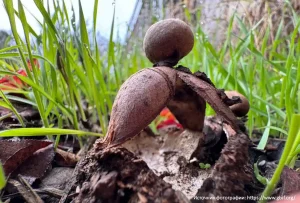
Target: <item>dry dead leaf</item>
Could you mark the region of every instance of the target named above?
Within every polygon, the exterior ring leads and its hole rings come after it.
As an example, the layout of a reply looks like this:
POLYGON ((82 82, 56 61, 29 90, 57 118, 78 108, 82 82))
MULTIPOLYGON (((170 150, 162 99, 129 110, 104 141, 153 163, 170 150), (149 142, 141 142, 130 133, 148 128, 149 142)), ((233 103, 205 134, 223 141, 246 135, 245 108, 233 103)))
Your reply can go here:
POLYGON ((172 185, 174 189, 182 191, 188 198, 192 198, 195 195, 205 179, 210 176, 210 170, 201 170, 199 166, 188 165, 189 162, 198 146, 202 144, 202 132, 192 132, 188 130, 178 131, 158 136, 151 136, 143 131, 131 140, 121 145, 126 148, 137 156, 142 158, 147 164, 150 169, 157 175, 161 176, 164 180, 172 185))
POLYGON ((70 152, 67 152, 63 150, 57 148, 56 151, 55 158, 55 162, 58 166, 67 167, 74 167, 76 165, 80 158, 79 156, 70 152))
POLYGON ((28 140, 13 141, 9 140, 0 140, 0 159, 3 164, 4 171, 6 176, 10 174, 15 170, 36 151, 49 145, 53 143, 49 141, 30 140, 26 139, 28 140))
POLYGON ((11 177, 15 177, 17 175, 22 175, 22 176, 29 184, 33 184, 37 179, 41 179, 45 174, 48 170, 50 170, 52 166, 52 162, 54 158, 54 149, 52 144, 40 149, 35 152, 26 160, 12 173, 11 177))

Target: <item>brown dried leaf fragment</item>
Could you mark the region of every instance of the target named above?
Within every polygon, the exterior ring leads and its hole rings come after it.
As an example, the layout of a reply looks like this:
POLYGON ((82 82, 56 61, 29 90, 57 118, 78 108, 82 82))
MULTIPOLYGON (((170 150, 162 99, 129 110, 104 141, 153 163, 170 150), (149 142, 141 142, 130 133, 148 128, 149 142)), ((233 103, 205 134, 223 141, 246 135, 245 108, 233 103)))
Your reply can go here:
POLYGON ((53 144, 51 144, 44 148, 40 149, 33 153, 33 155, 31 156, 26 160, 12 173, 11 177, 14 177, 18 175, 22 175, 22 176, 29 184, 33 184, 37 179, 41 179, 46 173, 48 171, 52 168, 52 162, 54 158, 54 151, 53 144))
POLYGON ((74 167, 80 159, 81 158, 77 155, 70 152, 65 151, 57 148, 56 151, 55 158, 55 162, 58 166, 69 167, 74 167))
POLYGON ((0 143, 0 160, 3 164, 4 172, 5 170, 5 175, 7 176, 15 170, 27 159, 35 152, 40 149, 52 144, 53 143, 48 141, 28 140, 15 141, 7 140, 1 140, 0 143))

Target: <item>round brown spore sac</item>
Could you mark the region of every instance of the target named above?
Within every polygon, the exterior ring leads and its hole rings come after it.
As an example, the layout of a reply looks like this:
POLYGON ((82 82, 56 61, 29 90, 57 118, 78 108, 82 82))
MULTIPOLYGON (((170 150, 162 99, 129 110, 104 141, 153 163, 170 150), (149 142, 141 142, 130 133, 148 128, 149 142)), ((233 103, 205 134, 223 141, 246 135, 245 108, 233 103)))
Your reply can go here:
POLYGON ((147 31, 144 38, 143 47, 147 57, 150 61, 154 64, 165 62, 170 64, 173 66, 177 64, 179 60, 185 56, 192 50, 194 43, 194 38, 193 33, 189 25, 182 21, 178 19, 167 19, 158 22, 152 25, 147 31))
POLYGON ((235 104, 229 107, 232 111, 237 117, 242 117, 246 115, 249 112, 250 106, 248 99, 243 95, 236 91, 225 91, 225 93, 227 96, 227 97, 231 99, 235 96, 240 98, 242 102, 242 103, 235 104))

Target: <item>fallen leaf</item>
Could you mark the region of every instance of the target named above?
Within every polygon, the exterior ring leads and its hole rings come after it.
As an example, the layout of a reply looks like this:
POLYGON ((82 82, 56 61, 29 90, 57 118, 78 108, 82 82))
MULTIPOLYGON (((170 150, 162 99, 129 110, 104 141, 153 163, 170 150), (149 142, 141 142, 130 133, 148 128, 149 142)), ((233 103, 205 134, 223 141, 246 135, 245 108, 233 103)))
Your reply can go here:
POLYGON ((41 179, 45 174, 51 167, 54 156, 54 149, 52 144, 40 149, 35 152, 26 160, 12 173, 11 177, 15 177, 17 175, 22 175, 22 176, 30 185, 34 183, 37 179, 41 179))
POLYGON ((170 132, 166 134, 162 134, 159 136, 152 136, 143 131, 131 140, 121 145, 130 151, 147 163, 148 167, 157 175, 161 177, 165 182, 172 184, 174 189, 182 191, 186 197, 191 198, 197 193, 198 188, 200 188, 203 182, 211 173, 211 169, 207 170, 201 170, 199 166, 195 166, 189 163, 195 150, 202 144, 203 138, 203 134, 200 132, 194 132, 187 130, 179 130, 181 131, 170 132))
POLYGON ((159 131, 167 132, 173 129, 178 129, 178 130, 183 128, 181 124, 179 123, 175 117, 168 108, 164 108, 160 113, 158 117, 155 120, 156 129, 159 131))
MULTIPOLYGON (((1 90, 9 90, 24 89, 24 87, 28 87, 28 85, 27 84, 22 82, 16 75, 6 75, 0 79, 1 90)), ((27 74, 25 70, 21 68, 21 69, 18 70, 17 73, 23 76, 27 76, 27 74)), ((33 60, 34 64, 37 68, 41 68, 40 67, 38 60, 34 58, 33 60)), ((32 66, 30 61, 28 58, 27 63, 28 67, 31 72, 32 70, 32 66)))
POLYGON ((15 141, 7 140, 0 140, 0 160, 3 164, 4 171, 6 176, 10 174, 15 170, 36 151, 49 145, 53 142, 45 141, 34 140, 30 140, 26 139, 28 140, 15 141))
POLYGON ((66 152, 66 151, 60 149, 56 149, 55 159, 55 163, 60 166, 66 167, 66 166, 70 167, 74 167, 77 163, 79 161, 80 157, 70 152, 66 152))

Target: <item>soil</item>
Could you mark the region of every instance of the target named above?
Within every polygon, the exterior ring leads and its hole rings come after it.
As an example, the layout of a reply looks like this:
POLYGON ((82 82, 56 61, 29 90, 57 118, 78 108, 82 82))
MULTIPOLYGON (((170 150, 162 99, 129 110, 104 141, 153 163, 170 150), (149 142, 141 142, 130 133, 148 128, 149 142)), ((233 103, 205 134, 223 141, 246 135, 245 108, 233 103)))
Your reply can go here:
MULTIPOLYGON (((271 141, 267 146, 267 152, 256 150, 247 135, 243 132, 235 133, 230 126, 225 124, 217 117, 205 117, 203 133, 173 128, 155 135, 148 127, 132 139, 121 146, 90 151, 77 165, 75 170, 71 167, 59 167, 54 164, 52 169, 40 181, 35 181, 32 186, 37 194, 46 202, 52 203, 59 202, 91 202, 120 203, 127 202, 131 203, 140 202, 188 203, 193 202, 233 202, 229 200, 205 200, 204 197, 242 197, 249 196, 258 197, 265 187, 256 179, 253 173, 253 164, 257 163, 262 175, 270 178, 277 166, 276 162, 282 151, 282 140, 271 141), (209 168, 201 168, 198 163, 211 164, 209 168)), ((286 168, 283 173, 282 181, 273 195, 289 195, 299 190, 300 177, 296 171, 286 168)), ((9 187, 4 196, 4 200, 10 198, 12 202, 22 202, 24 198, 31 199, 25 194, 18 194, 13 186, 20 190, 16 181, 12 180, 9 187)), ((242 200, 234 202, 257 202, 253 200, 242 200)))
POLYGON ((167 183, 152 172, 144 161, 134 156, 135 155, 124 148, 111 148, 92 153, 81 164, 80 170, 77 176, 78 182, 82 183, 79 194, 75 201, 76 202, 108 202, 106 203, 115 202, 184 202, 181 198, 185 196, 180 194, 181 192, 172 189, 172 185, 167 183))
POLYGON ((118 147, 102 149, 98 151, 94 150, 88 154, 78 166, 77 178, 74 184, 80 192, 76 198, 76 202, 219 202, 221 201, 203 200, 199 200, 199 197, 233 196, 258 195, 260 191, 254 175, 250 157, 249 158, 250 139, 243 133, 237 134, 228 126, 222 127, 222 123, 215 117, 207 117, 205 121, 204 133, 197 133, 186 130, 174 130, 158 136, 148 131, 150 130, 145 130, 131 140, 118 147), (210 163, 215 166, 207 169, 201 169, 199 165, 202 161, 205 163, 210 163))

